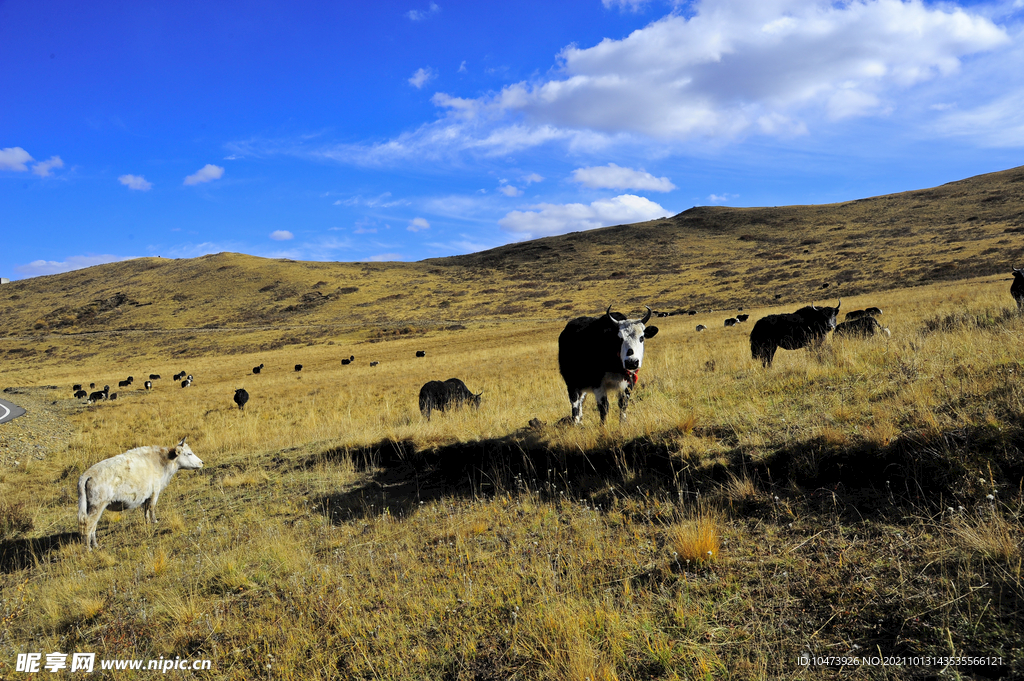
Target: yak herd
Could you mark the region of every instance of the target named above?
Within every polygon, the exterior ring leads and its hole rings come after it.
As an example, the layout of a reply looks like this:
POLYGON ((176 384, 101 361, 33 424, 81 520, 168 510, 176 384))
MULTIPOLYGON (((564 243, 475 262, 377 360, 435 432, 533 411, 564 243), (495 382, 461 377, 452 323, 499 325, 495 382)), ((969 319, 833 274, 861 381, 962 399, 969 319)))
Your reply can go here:
MULTIPOLYGON (((579 317, 569 321, 558 338, 558 359, 560 373, 566 385, 572 411, 564 422, 581 423, 582 404, 587 393, 594 394, 601 421, 605 422, 609 410, 608 393, 617 390, 620 418, 624 420, 632 389, 636 384, 643 357, 644 341, 657 335, 658 327, 646 325, 652 316, 665 317, 670 313, 652 313, 650 307, 642 318, 629 319, 609 307, 601 317, 579 317)), ((842 323, 837 322, 842 300, 835 307, 808 305, 790 313, 771 314, 756 320, 750 334, 751 357, 765 368, 771 367, 777 349, 792 350, 820 345, 831 331, 837 336, 868 337, 878 334, 892 335, 877 320, 883 310, 873 307, 847 312, 842 323)), ((429 421, 433 412, 442 412, 468 404, 479 408, 482 393, 473 393, 460 378, 450 378, 444 381, 432 380, 423 385, 419 392, 419 408, 423 417, 429 421)), ((75 398, 86 399, 90 404, 100 400, 116 399, 109 386, 88 392, 78 383, 73 388, 75 398)), ((1013 280, 1010 292, 1019 309, 1024 310, 1024 269, 1012 268, 1013 280)), ((240 388, 235 390, 233 401, 243 411, 249 399, 248 392, 240 388)), ((725 327, 733 327, 749 320, 749 314, 738 314, 723 321, 725 327)), ((185 389, 193 383, 193 376, 182 371, 172 377, 185 389)), ((151 373, 144 385, 149 391, 160 375, 151 373)), ((129 376, 117 384, 122 388, 132 386, 134 378, 129 376)), ((346 366, 355 362, 354 354, 340 361, 346 366)), ((251 369, 257 376, 265 367, 263 363, 251 369)), ((425 350, 416 350, 415 357, 422 358, 426 356, 425 350)), ((699 323, 695 331, 704 331, 708 327, 699 323)), ((296 364, 293 371, 302 372, 303 364, 296 364)), ((379 361, 371 361, 369 367, 379 366, 379 361)))
MULTIPOLYGON (((558 337, 558 368, 566 385, 571 405, 571 414, 562 421, 578 425, 582 418, 582 404, 587 393, 594 394, 602 425, 609 411, 608 392, 617 390, 620 419, 625 419, 631 391, 635 386, 642 366, 645 340, 655 337, 659 328, 647 325, 652 315, 650 307, 642 318, 630 319, 608 307, 601 317, 580 317, 570 320, 558 337)), ((79 479, 78 521, 83 541, 90 550, 96 545, 96 526, 104 509, 125 510, 142 507, 148 522, 156 522, 155 508, 159 495, 178 469, 200 469, 203 464, 183 440, 171 447, 146 446, 134 449, 92 465, 79 479)), ((877 306, 847 313, 844 322, 836 324, 842 300, 834 307, 808 305, 791 313, 771 314, 756 321, 750 335, 751 356, 766 368, 770 366, 778 348, 792 350, 820 345, 830 331, 838 335, 865 337, 890 332, 875 319, 883 313, 877 306)), ((482 393, 473 393, 458 377, 440 381, 428 381, 419 391, 419 409, 428 422, 435 411, 442 412, 468 404, 479 408, 482 393)), ((1011 294, 1020 310, 1024 311, 1024 269, 1013 268, 1011 294)), ((76 398, 88 396, 90 402, 116 398, 108 386, 89 394, 78 383, 72 387, 76 398)), ((248 391, 236 388, 233 400, 241 411, 249 400, 248 391)), ((194 378, 183 371, 173 377, 187 387, 194 378)), ((747 321, 747 314, 725 320, 728 327, 747 321)), ((144 384, 148 391, 160 376, 152 373, 144 384)), ((130 376, 119 382, 119 387, 131 386, 134 379, 130 376)), ((251 370, 258 375, 264 367, 262 363, 251 370)), ((355 358, 351 356, 341 361, 349 365, 355 358)), ((301 373, 303 365, 295 364, 294 370, 301 373)), ((425 357, 425 351, 416 351, 416 357, 425 357)))

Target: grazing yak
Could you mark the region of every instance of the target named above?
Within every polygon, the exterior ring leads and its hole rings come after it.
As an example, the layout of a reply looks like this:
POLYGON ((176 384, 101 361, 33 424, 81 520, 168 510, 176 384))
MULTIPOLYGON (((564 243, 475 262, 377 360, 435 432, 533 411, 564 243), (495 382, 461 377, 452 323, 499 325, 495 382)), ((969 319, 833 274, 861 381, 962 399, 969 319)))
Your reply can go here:
POLYGON ((161 378, 162 377, 158 374, 150 374, 149 377, 150 380, 157 380, 161 378))
POLYGON ((101 400, 107 399, 109 395, 109 385, 105 385, 103 390, 93 392, 88 395, 88 402, 92 403, 101 400))
POLYGON ((151 390, 152 388, 152 380, 148 380, 144 382, 144 386, 146 390, 151 390))
POLYGON ((303 365, 301 364, 298 364, 294 365, 294 371, 297 372, 301 372, 303 367, 303 365))
POLYGON ((730 327, 734 326, 739 323, 737 318, 728 318, 724 320, 724 326, 726 327, 730 327))
POLYGON ((813 305, 801 308, 793 313, 769 315, 758 320, 753 327, 750 338, 752 356, 754 360, 761 360, 763 367, 770 367, 775 353, 778 347, 791 350, 820 344, 826 336, 836 325, 836 319, 841 303, 841 299, 836 307, 817 307, 813 305))
POLYGON ((1010 290, 1011 294, 1018 306, 1018 309, 1024 309, 1024 269, 1012 268, 1013 278, 1013 282, 1010 290))
POLYGON ((707 329, 706 325, 700 324, 698 324, 695 328, 696 331, 699 332, 705 331, 707 329))
POLYGON ((415 352, 415 357, 420 358, 425 357, 425 351, 421 350, 415 352))
POLYGON ((80 389, 74 393, 74 398, 78 399, 82 399, 88 397, 88 393, 84 390, 80 389))
POLYGON ((736 317, 737 321, 743 323, 741 322, 746 322, 749 318, 749 314, 738 314, 736 317))
POLYGON ((853 321, 867 317, 875 317, 883 315, 881 309, 877 307, 871 307, 861 310, 853 310, 845 315, 845 321, 853 321))
POLYGON ((873 336, 877 333, 883 333, 887 336, 891 336, 889 329, 880 325, 872 316, 865 316, 856 319, 845 321, 835 326, 834 333, 835 336, 858 337, 864 338, 873 336))
POLYGON ((631 390, 636 384, 643 359, 645 339, 653 338, 658 332, 658 327, 646 325, 651 316, 650 307, 643 319, 628 319, 620 313, 612 313, 610 305, 604 315, 599 317, 580 317, 569 321, 559 336, 559 370, 566 384, 571 405, 571 422, 579 424, 582 418, 582 404, 588 391, 594 393, 601 422, 605 423, 609 408, 607 392, 617 388, 620 420, 624 420, 631 390))
POLYGON ((244 409, 245 405, 249 399, 249 395, 246 390, 242 389, 236 389, 233 399, 236 404, 240 410, 244 409))
POLYGON ((260 374, 262 369, 264 368, 264 364, 262 362, 261 364, 255 367, 253 367, 252 372, 254 374, 260 374))
POLYGON ((78 482, 78 513, 79 529, 88 550, 98 546, 96 535, 97 524, 104 510, 121 511, 143 507, 146 521, 156 523, 155 508, 159 497, 176 471, 180 469, 193 470, 202 468, 203 463, 192 451, 184 438, 173 447, 147 446, 136 448, 94 464, 81 475, 78 482))
POLYGON ((419 393, 419 407, 423 416, 430 420, 432 410, 443 411, 461 406, 466 402, 471 403, 475 408, 479 408, 482 392, 474 395, 459 378, 451 378, 444 381, 430 381, 423 385, 419 393))

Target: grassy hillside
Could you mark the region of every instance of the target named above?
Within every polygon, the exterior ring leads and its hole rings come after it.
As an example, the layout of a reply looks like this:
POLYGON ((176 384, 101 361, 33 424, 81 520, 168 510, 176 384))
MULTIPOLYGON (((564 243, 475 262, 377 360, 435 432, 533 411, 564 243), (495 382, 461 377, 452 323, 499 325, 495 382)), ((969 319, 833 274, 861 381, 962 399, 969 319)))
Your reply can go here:
MULTIPOLYGON (((1024 676, 1024 410, 1024 320, 1008 296, 1008 259, 986 249, 1015 247, 1021 172, 1009 171, 927 191, 943 208, 919 207, 913 193, 830 207, 698 209, 665 221, 554 238, 453 259, 386 265, 292 263, 225 254, 187 261, 135 260, 0 288, 0 305, 16 327, 0 340, 0 382, 29 415, 0 427, 0 678, 10 678, 19 652, 96 652, 99 659, 209 658, 213 668, 195 677, 236 679, 754 679, 849 675, 837 666, 801 667, 799 656, 895 656, 909 660, 860 672, 871 678, 1012 678, 1024 676), (749 359, 748 324, 723 328, 724 311, 657 319, 627 422, 599 426, 592 397, 585 402, 582 428, 557 425, 570 407, 556 364, 556 339, 566 316, 615 307, 737 306, 730 285, 754 318, 842 292, 844 310, 879 305, 892 338, 829 341, 820 351, 780 351, 770 371, 749 359), (76 479, 92 463, 142 444, 171 444, 185 435, 206 467, 177 475, 159 501, 159 526, 143 525, 141 512, 106 513, 99 527, 100 549, 87 554, 76 534, 76 479), (415 402, 421 384, 451 375, 484 394, 482 407, 423 420, 415 402), (137 381, 114 401, 88 405, 71 398, 71 383, 115 384, 130 373, 137 381), (855 295, 855 281, 839 281, 840 261, 826 251, 894 273, 855 295), (756 282, 758 274, 799 268, 831 273, 827 292, 812 278, 756 282), (598 280, 577 267, 600 260, 634 264, 629 274, 598 280), (691 263, 668 275, 643 268, 667 266, 674 254, 688 263, 728 262, 729 277, 691 263), (907 224, 875 225, 888 201, 907 224), (810 249, 800 265, 762 255, 810 249), (230 400, 239 386, 252 396, 243 413, 230 400), (180 369, 196 376, 187 390, 169 380, 180 369), (310 292, 322 292, 327 301, 293 311, 310 292), (645 261, 626 248, 638 242, 652 252, 645 261), (151 392, 140 387, 149 373, 162 375, 151 392), (976 658, 921 663, 917 656, 976 658), (933 276, 951 258, 963 265, 933 276), (664 249, 648 237, 671 234, 664 249)), ((144 672, 106 672, 114 678, 149 678, 144 672)))
MULTIPOLYGON (((304 342, 340 335, 363 339, 400 332, 414 333, 478 320, 551 319, 604 309, 609 304, 628 309, 728 309, 794 303, 987 275, 1007 275, 1011 263, 1024 262, 1024 168, 1016 168, 930 189, 830 205, 769 208, 697 207, 671 218, 523 242, 475 254, 413 263, 321 263, 268 260, 226 253, 187 260, 147 258, 21 281, 0 288, 0 308, 7 338, 104 332, 125 329, 275 330, 275 341, 304 342)), ((190 351, 206 351, 205 343, 196 341, 190 351)))

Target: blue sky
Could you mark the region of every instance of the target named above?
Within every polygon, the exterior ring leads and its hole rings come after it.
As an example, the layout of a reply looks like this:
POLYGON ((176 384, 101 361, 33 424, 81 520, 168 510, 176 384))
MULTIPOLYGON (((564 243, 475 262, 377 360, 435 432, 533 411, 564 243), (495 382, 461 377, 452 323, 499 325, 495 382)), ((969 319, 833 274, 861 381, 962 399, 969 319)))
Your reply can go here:
POLYGON ((833 202, 926 187, 1024 164, 1024 0, 941 2, 774 0, 701 0, 694 2, 595 0, 487 3, 465 1, 133 3, 0 0, 0 276, 18 279, 138 256, 190 257, 223 251, 308 260, 413 260, 476 251, 524 239, 672 215, 695 205, 779 205, 833 202))

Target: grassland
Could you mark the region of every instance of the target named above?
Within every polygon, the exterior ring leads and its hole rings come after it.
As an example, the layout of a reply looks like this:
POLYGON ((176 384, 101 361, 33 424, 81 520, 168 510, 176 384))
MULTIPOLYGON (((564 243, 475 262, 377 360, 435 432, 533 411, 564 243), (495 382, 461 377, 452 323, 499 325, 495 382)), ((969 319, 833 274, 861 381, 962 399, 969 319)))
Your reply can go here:
MULTIPOLYGON (((657 319, 628 422, 600 427, 590 400, 581 429, 555 425, 570 407, 556 367, 556 339, 566 316, 615 306, 637 309, 667 275, 640 274, 580 287, 550 283, 566 311, 529 296, 508 316, 470 302, 519 296, 511 282, 552 281, 542 268, 524 279, 536 241, 513 251, 467 256, 460 262, 381 265, 280 263, 227 255, 181 262, 123 263, 27 282, 0 295, 14 322, 1 342, 3 385, 24 387, 9 399, 31 401, 29 415, 0 429, 0 678, 17 677, 13 665, 17 652, 96 652, 100 658, 204 657, 214 662, 203 678, 527 679, 766 678, 820 676, 1007 678, 1024 675, 1022 516, 1024 509, 1024 321, 1009 298, 1005 262, 992 274, 959 280, 905 278, 890 290, 869 276, 839 283, 845 309, 880 305, 892 339, 832 340, 819 352, 781 351, 769 372, 750 361, 747 327, 722 328, 723 312, 657 319), (98 531, 101 549, 87 554, 75 534, 76 477, 94 462, 140 444, 172 443, 185 434, 206 467, 178 474, 161 498, 157 527, 143 525, 141 512, 106 513, 98 531), (415 403, 420 384, 451 375, 484 392, 482 407, 423 421, 415 403), (1001 658, 1000 665, 911 664, 856 670, 797 664, 801 654, 1001 658), (293 299, 268 302, 252 293, 278 280, 298 292, 356 287, 370 307, 342 306, 333 298, 308 311, 282 313, 293 299), (131 373, 137 384, 113 402, 83 406, 69 396, 71 383, 111 384, 131 373), (13 441, 46 412, 70 434, 41 448, 18 449, 13 441), (465 267, 467 300, 431 312, 450 267, 465 267), (57 328, 51 310, 89 308, 71 324, 57 328), (239 386, 253 395, 244 413, 230 401, 239 386), (169 381, 181 369, 196 377, 185 391, 169 381), (151 393, 137 387, 149 372, 163 375, 151 393), (143 305, 101 304, 119 291, 143 305), (260 317, 230 317, 245 299, 260 317), (243 296, 218 282, 230 272, 243 296)), ((721 239, 693 235, 691 247, 727 257, 736 272, 759 266, 752 244, 732 233, 721 239)), ((935 262, 997 243, 1015 223, 994 221, 974 240, 931 250, 935 262)), ((751 281, 742 303, 753 319, 775 310, 775 288, 751 281)), ((614 228, 565 239, 582 252, 611 237, 625 251, 629 229, 614 228)), ((913 259, 894 245, 881 268, 907 272, 913 259)), ((724 295, 715 278, 685 295, 724 295)), ((794 302, 814 289, 787 279, 794 302)), ((807 240, 779 226, 775 238, 807 240)))

